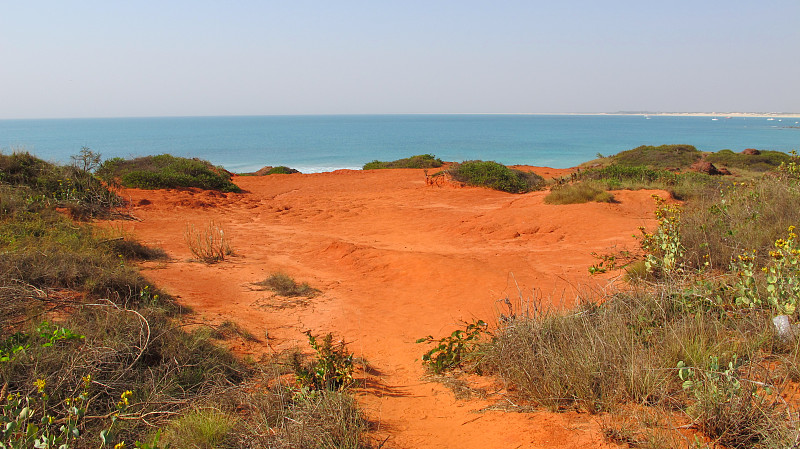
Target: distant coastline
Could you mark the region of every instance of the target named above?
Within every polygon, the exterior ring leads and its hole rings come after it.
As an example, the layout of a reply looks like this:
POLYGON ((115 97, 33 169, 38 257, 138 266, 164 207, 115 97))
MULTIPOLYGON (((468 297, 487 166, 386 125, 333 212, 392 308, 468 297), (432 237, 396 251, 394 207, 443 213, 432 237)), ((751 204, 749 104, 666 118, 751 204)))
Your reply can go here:
POLYGON ((641 116, 645 117, 650 116, 695 117, 734 118, 800 118, 800 112, 658 112, 636 111, 619 111, 617 112, 528 112, 508 113, 504 112, 492 113, 423 113, 401 114, 399 115, 524 115, 547 116, 641 116))
POLYGON ((800 118, 800 113, 782 112, 620 112, 607 115, 628 115, 651 116, 674 116, 697 117, 733 117, 773 118, 800 118))

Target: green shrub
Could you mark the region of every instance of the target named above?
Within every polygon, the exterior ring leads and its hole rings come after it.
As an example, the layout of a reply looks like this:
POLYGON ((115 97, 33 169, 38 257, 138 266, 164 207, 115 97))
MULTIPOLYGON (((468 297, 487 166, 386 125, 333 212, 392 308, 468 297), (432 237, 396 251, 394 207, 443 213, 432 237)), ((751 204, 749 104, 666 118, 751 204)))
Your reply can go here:
POLYGON ((443 166, 443 161, 430 154, 423 154, 388 162, 375 160, 364 165, 363 170, 380 169, 387 169, 410 168, 416 169, 423 168, 437 168, 443 166))
POLYGON ((786 164, 790 162, 791 156, 782 152, 765 150, 756 155, 751 155, 739 153, 735 153, 730 150, 722 150, 718 152, 709 154, 706 158, 707 161, 719 166, 721 166, 758 172, 763 172, 777 169, 782 164, 786 164))
POLYGON ((310 345, 315 352, 315 358, 308 363, 303 363, 298 353, 293 355, 292 366, 298 382, 302 387, 312 390, 342 391, 352 385, 354 381, 353 376, 354 369, 353 354, 348 352, 344 341, 333 343, 333 336, 330 332, 320 340, 309 331, 305 331, 310 345))
POLYGON ((590 202, 605 202, 607 203, 614 202, 614 196, 610 193, 592 186, 586 183, 578 183, 559 186, 554 186, 544 200, 546 204, 562 205, 567 204, 576 204, 590 202))
POLYGON ((487 324, 481 320, 477 320, 470 324, 466 324, 464 330, 458 329, 454 331, 448 336, 438 339, 434 339, 432 335, 418 339, 415 343, 433 343, 436 345, 425 353, 422 358, 423 364, 436 375, 462 366, 471 356, 476 350, 482 336, 487 334, 487 324))
MULTIPOLYGON (((25 196, 26 207, 30 210, 49 206, 64 207, 70 210, 73 216, 79 218, 108 215, 113 208, 122 205, 122 199, 108 189, 85 168, 94 168, 90 162, 68 166, 57 165, 46 162, 27 153, 14 153, 10 155, 0 154, 0 184, 18 188, 23 187, 29 189, 25 196)), ((98 154, 93 153, 85 147, 82 151, 86 158, 99 158, 98 154)), ((9 204, 7 199, 0 199, 6 210, 9 204)))
POLYGON ((642 166, 657 169, 684 170, 688 168, 702 157, 702 153, 693 146, 689 145, 672 145, 650 146, 644 145, 630 150, 624 151, 610 157, 614 164, 625 166, 642 166))
POLYGON ((678 370, 684 389, 697 400, 688 410, 689 414, 698 425, 698 430, 726 447, 735 448, 770 447, 786 447, 792 443, 795 436, 785 424, 785 416, 789 411, 785 403, 781 398, 777 398, 761 382, 750 382, 735 359, 724 366, 714 357, 708 370, 687 366, 682 362, 678 364, 678 370))
POLYGON ((466 161, 459 164, 455 164, 447 171, 454 180, 473 186, 480 186, 511 193, 524 193, 540 189, 544 186, 545 182, 542 177, 534 173, 511 169, 496 162, 475 160, 476 161, 466 161))
POLYGON ((124 186, 133 188, 152 189, 194 187, 210 190, 218 190, 224 192, 240 192, 240 188, 231 182, 231 174, 219 167, 215 167, 207 161, 177 157, 167 154, 143 157, 127 160, 120 158, 109 159, 103 163, 97 171, 97 175, 108 182, 117 180, 124 186))
POLYGON ((300 171, 295 169, 284 166, 276 166, 267 171, 266 175, 277 174, 293 174, 300 173, 300 171))

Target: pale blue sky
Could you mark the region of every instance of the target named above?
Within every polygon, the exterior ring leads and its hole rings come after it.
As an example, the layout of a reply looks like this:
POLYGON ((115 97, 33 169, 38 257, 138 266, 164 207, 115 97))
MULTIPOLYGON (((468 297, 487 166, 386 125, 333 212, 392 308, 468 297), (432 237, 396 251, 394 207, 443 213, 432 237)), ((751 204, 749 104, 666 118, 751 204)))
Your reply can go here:
POLYGON ((0 118, 297 114, 511 112, 610 112, 622 110, 800 112, 800 0, 728 1, 547 1, 350 1, 168 1, 16 1, 0 0, 0 118))

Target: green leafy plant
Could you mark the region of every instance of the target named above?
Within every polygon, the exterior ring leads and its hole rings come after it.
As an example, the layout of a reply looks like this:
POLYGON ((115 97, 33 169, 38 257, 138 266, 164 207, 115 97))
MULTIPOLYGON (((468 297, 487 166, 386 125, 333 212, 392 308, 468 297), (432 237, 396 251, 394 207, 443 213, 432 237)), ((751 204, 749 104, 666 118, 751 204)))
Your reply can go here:
POLYGON ((787 238, 778 238, 774 243, 774 249, 769 251, 769 258, 765 266, 761 268, 764 280, 764 292, 762 293, 756 280, 759 273, 755 252, 738 255, 731 263, 730 271, 736 276, 732 286, 735 293, 735 302, 738 306, 750 308, 760 307, 767 304, 780 314, 794 314, 800 301, 800 248, 798 244, 794 226, 789 226, 787 238))
POLYGON ((711 356, 708 369, 687 366, 682 360, 677 365, 678 373, 683 389, 694 397, 694 402, 687 410, 702 432, 726 447, 738 448, 765 447, 778 447, 785 443, 787 436, 787 429, 781 425, 782 417, 786 410, 782 402, 775 397, 773 389, 769 384, 751 381, 741 375, 739 371, 742 364, 735 356, 726 364, 722 364, 717 356, 711 356), (770 446, 770 441, 777 446, 770 446))
POLYGON ((36 328, 34 333, 16 332, 7 338, 0 346, 0 362, 7 362, 11 361, 19 354, 30 348, 31 344, 35 343, 42 348, 52 347, 56 342, 64 340, 77 340, 84 339, 85 336, 75 333, 67 328, 56 326, 46 321, 42 321, 36 328))
POLYGON ((446 371, 462 366, 466 359, 476 348, 482 337, 488 333, 487 328, 487 324, 481 319, 465 325, 464 329, 458 329, 454 331, 449 335, 440 339, 436 339, 432 336, 423 337, 417 340, 416 343, 434 343, 435 345, 422 356, 423 364, 435 374, 440 374, 446 371))
POLYGON ((332 333, 327 333, 321 340, 306 330, 309 343, 315 353, 314 359, 307 364, 302 361, 299 354, 295 354, 292 360, 292 367, 298 382, 301 387, 313 390, 319 390, 342 391, 354 383, 353 375, 354 369, 353 354, 349 353, 344 342, 334 343, 332 333))
POLYGON ((607 272, 609 270, 623 269, 632 263, 636 257, 629 251, 623 250, 616 253, 599 254, 595 252, 590 253, 598 262, 590 266, 588 270, 591 275, 598 274, 607 272))
POLYGON ((647 233, 644 228, 640 228, 642 234, 640 242, 642 247, 646 251, 645 264, 648 271, 652 273, 668 275, 681 268, 681 262, 685 250, 681 242, 680 225, 681 210, 680 206, 668 203, 657 195, 653 195, 657 207, 655 215, 658 221, 658 228, 652 233, 647 233))

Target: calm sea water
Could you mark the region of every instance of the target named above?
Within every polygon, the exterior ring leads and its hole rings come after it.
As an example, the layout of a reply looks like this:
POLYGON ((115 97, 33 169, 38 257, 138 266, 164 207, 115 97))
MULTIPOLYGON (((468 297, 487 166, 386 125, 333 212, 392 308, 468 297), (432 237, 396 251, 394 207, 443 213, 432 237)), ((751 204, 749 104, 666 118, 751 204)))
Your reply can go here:
POLYGON ((203 158, 234 172, 254 171, 266 165, 286 165, 308 173, 344 168, 357 168, 374 159, 392 160, 416 154, 431 153, 445 160, 456 161, 476 159, 493 160, 506 164, 527 164, 567 168, 595 158, 598 153, 609 155, 639 146, 679 143, 691 144, 703 151, 752 148, 785 151, 800 149, 800 131, 797 119, 736 118, 713 120, 707 117, 619 116, 464 115, 355 115, 351 116, 283 116, 10 120, 0 120, 0 150, 6 153, 22 149, 51 161, 66 162, 84 146, 102 154, 104 158, 141 156, 168 153, 178 156, 203 158))

